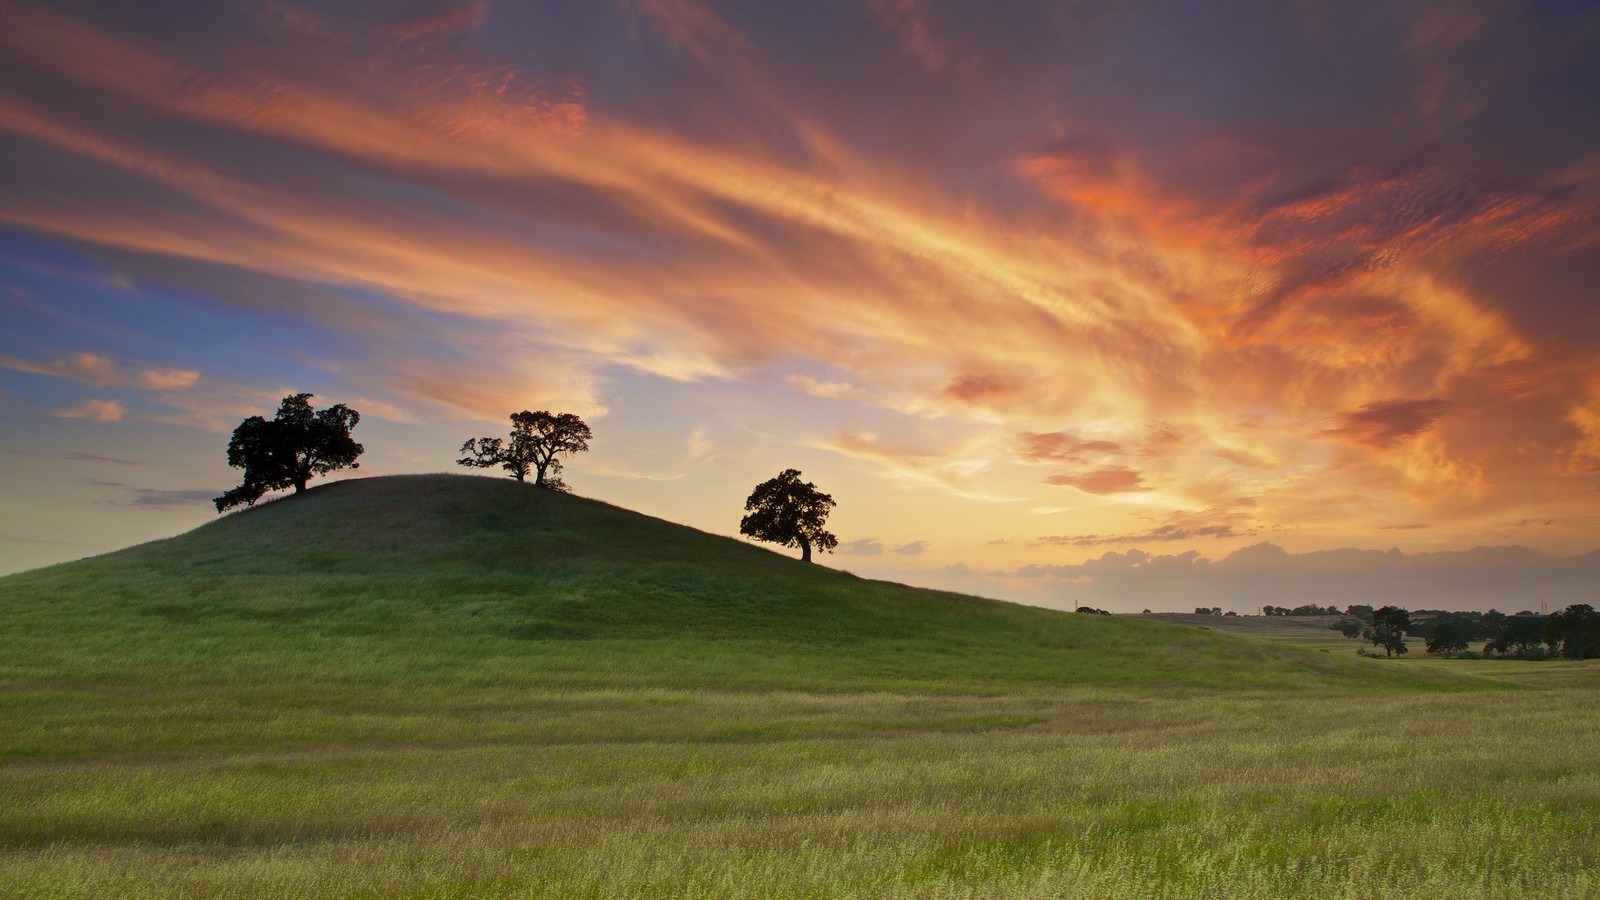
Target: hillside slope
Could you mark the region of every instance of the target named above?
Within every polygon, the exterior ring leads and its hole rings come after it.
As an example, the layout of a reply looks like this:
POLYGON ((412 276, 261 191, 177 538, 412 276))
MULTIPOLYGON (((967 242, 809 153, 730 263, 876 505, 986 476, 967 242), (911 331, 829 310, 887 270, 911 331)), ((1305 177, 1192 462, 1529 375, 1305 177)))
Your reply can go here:
POLYGON ((862 579, 590 500, 540 491, 509 480, 448 474, 346 480, 229 516, 179 536, 91 559, 0 579, 0 629, 9 637, 0 677, 10 683, 214 683, 269 680, 314 684, 641 686, 782 689, 984 691, 1033 683, 1288 690, 1415 685, 1419 677, 1361 661, 1280 648, 1221 634, 1128 619, 1069 614, 862 579))

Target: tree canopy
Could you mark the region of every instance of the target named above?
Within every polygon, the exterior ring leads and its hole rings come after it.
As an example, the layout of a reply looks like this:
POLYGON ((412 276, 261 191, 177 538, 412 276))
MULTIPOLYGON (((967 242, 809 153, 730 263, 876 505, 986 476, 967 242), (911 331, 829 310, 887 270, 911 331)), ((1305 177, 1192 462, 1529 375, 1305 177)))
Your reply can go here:
POLYGON ((1566 658, 1579 660, 1592 657, 1600 652, 1600 615, 1591 604, 1575 604, 1568 606, 1564 611, 1551 614, 1546 623, 1546 643, 1566 658))
POLYGON ((576 414, 525 410, 510 415, 512 426, 509 438, 487 437, 468 439, 461 447, 458 465, 481 468, 500 466, 522 483, 532 471, 536 486, 562 491, 568 488, 560 476, 563 466, 559 455, 586 451, 593 432, 576 414))
POLYGON ((1426 640, 1426 649, 1428 653, 1437 653, 1447 656, 1467 650, 1468 644, 1466 632, 1460 625, 1452 621, 1446 621, 1439 624, 1433 629, 1433 634, 1426 640))
POLYGON ((360 467, 356 461, 365 449, 351 437, 351 431, 361 418, 359 413, 342 403, 316 412, 309 401, 314 396, 308 392, 284 397, 272 421, 256 415, 246 419, 233 432, 227 452, 229 466, 244 469, 243 484, 213 499, 219 513, 240 505, 251 506, 269 491, 293 487, 296 493, 303 491, 311 478, 338 469, 360 467))
POLYGON ((1412 630, 1409 611, 1393 606, 1385 606, 1372 612, 1372 626, 1366 633, 1367 639, 1373 644, 1384 649, 1387 656, 1407 653, 1408 649, 1404 641, 1404 635, 1412 630))
POLYGON ((1543 656, 1547 625, 1545 618, 1527 613, 1503 617, 1503 623, 1497 635, 1485 644, 1484 653, 1503 655, 1512 655, 1528 658, 1539 658, 1543 656))
POLYGON ((755 487, 744 507, 747 513, 740 522, 740 533, 758 540, 802 549, 802 561, 810 562, 813 548, 830 553, 838 544, 837 537, 824 529, 826 518, 836 503, 831 496, 818 490, 812 482, 801 482, 801 472, 792 468, 755 487))

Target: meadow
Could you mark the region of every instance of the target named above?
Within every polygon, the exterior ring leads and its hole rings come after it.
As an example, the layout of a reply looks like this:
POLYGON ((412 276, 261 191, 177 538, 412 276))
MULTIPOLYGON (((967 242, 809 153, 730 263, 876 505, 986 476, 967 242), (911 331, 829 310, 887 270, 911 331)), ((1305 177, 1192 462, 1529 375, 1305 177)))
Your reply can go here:
POLYGON ((488 479, 441 476, 338 483, 118 554, 0 579, 0 894, 22 897, 704 897, 1451 897, 1600 896, 1600 664, 1553 662, 1357 659, 1352 641, 1252 618, 1204 630, 1196 624, 1050 612, 859 579, 596 503, 488 479))

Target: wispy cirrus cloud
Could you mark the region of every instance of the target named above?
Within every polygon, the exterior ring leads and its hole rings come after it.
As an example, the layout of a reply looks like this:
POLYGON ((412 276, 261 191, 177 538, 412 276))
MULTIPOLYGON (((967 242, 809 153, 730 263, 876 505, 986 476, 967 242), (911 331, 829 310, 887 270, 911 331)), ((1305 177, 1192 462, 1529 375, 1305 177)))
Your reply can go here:
POLYGON ((1144 530, 1121 533, 1099 533, 1044 536, 1033 541, 1035 545, 1086 547, 1108 545, 1135 545, 1151 543, 1189 542, 1201 539, 1245 538, 1259 534, 1262 529, 1254 511, 1255 502, 1246 497, 1229 503, 1217 504, 1198 511, 1179 511, 1170 514, 1164 523, 1144 530))
POLYGON ((136 507, 159 508, 187 507, 211 503, 215 498, 223 493, 223 489, 159 489, 130 485, 116 481, 88 477, 82 482, 94 487, 118 489, 124 498, 111 502, 136 507))
POLYGON ((50 453, 34 451, 28 451, 11 448, 0 448, 0 452, 29 458, 53 460, 60 460, 72 462, 101 463, 132 467, 139 466, 144 463, 138 461, 87 453, 79 451, 70 451, 59 453, 50 453))
POLYGON ((122 404, 114 400, 87 400, 55 411, 53 415, 62 418, 78 418, 104 422, 121 421, 126 411, 122 404))
POLYGON ((1105 440, 1086 440, 1064 432, 1024 433, 1018 436, 1015 451, 1019 458, 1029 462, 1081 462, 1093 455, 1119 454, 1124 450, 1121 444, 1105 440))
POLYGON ((192 369, 152 367, 126 364, 101 353, 82 352, 62 358, 46 361, 39 361, 0 354, 0 367, 15 371, 67 379, 99 387, 136 387, 154 391, 168 391, 181 390, 192 386, 199 380, 200 372, 192 369))

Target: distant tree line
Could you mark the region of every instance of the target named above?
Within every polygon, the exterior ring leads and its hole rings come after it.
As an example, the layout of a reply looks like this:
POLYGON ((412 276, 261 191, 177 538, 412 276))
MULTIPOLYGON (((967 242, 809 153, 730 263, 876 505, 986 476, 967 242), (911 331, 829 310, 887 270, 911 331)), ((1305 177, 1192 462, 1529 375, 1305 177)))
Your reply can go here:
POLYGON ((1347 637, 1360 638, 1385 651, 1387 656, 1407 653, 1404 636, 1422 637, 1428 653, 1456 657, 1471 653, 1470 645, 1482 641, 1482 656, 1525 659, 1564 658, 1578 660, 1600 656, 1600 615, 1591 604, 1574 604, 1557 613, 1542 615, 1527 610, 1511 615, 1492 609, 1487 612, 1434 610, 1419 610, 1414 613, 1395 607, 1348 606, 1344 618, 1330 626, 1347 637))
POLYGON ((1263 606, 1263 616, 1308 616, 1341 615, 1341 610, 1335 606, 1322 607, 1315 604, 1308 604, 1291 608, 1272 606, 1263 606))

